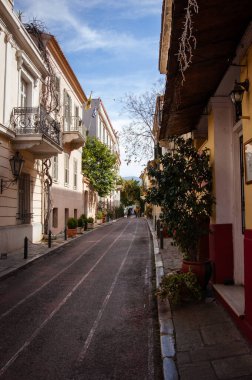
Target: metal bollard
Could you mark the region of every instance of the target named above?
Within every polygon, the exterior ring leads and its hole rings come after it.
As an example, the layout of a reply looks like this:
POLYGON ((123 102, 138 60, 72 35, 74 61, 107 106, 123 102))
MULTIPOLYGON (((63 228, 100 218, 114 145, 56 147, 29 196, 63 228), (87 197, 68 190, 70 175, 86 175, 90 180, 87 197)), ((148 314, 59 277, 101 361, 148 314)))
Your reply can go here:
POLYGON ((24 239, 24 259, 27 259, 28 257, 28 239, 26 236, 24 239))
POLYGON ((161 223, 160 228, 160 249, 163 249, 163 226, 161 223))
POLYGON ((64 233, 64 240, 67 240, 67 229, 65 226, 64 233))
POLYGON ((160 221, 158 218, 157 223, 157 236, 159 239, 160 235, 160 221))
POLYGON ((50 229, 49 231, 48 238, 48 248, 51 248, 51 239, 52 241, 51 237, 52 233, 50 229))
POLYGON ((155 214, 154 225, 155 232, 157 229, 157 219, 155 214))

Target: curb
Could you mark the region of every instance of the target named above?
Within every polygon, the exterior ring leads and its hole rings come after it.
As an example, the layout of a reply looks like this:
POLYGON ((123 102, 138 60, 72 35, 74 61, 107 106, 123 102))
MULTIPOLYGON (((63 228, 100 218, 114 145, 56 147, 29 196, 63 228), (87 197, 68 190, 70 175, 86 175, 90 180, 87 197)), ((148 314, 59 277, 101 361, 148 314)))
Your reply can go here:
MULTIPOLYGON (((0 281, 4 280, 10 277, 15 275, 18 272, 25 269, 30 266, 36 261, 37 262, 43 259, 51 254, 57 253, 57 250, 61 249, 64 246, 70 244, 75 241, 88 234, 94 232, 97 228, 93 228, 95 229, 88 230, 86 233, 76 237, 74 239, 68 240, 70 239, 67 240, 55 247, 50 248, 46 248, 44 252, 39 254, 39 256, 34 257, 30 259, 28 254, 28 261, 21 263, 20 266, 19 266, 14 269, 12 269, 8 272, 1 275, 0 276, 0 281)), ((110 222, 105 223, 99 226, 98 228, 102 228, 103 228, 109 225, 118 221, 120 219, 117 219, 110 222)))
MULTIPOLYGON (((168 300, 161 300, 157 296, 158 314, 159 323, 160 331, 160 335, 161 355, 163 363, 163 372, 164 380, 178 380, 179 377, 175 362, 176 358, 175 341, 175 333, 171 310, 170 304, 168 300)), ((149 220, 147 220, 150 232, 152 236, 154 251, 155 264, 156 272, 156 287, 158 288, 160 284, 161 280, 164 275, 164 270, 162 258, 159 247, 157 238, 152 226, 149 220)))

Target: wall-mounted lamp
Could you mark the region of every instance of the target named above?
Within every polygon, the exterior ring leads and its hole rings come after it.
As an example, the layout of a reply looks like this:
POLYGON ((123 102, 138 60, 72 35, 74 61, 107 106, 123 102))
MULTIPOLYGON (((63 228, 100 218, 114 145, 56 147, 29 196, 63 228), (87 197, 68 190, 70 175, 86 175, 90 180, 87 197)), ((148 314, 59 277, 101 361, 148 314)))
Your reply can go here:
POLYGON ((231 91, 230 96, 230 97, 232 101, 235 106, 236 112, 236 120, 238 120, 241 118, 242 114, 242 102, 244 91, 248 92, 249 88, 249 80, 247 79, 243 82, 239 82, 235 81, 235 85, 233 90, 231 91))
POLYGON ((20 176, 24 162, 23 158, 18 151, 17 153, 16 151, 15 155, 10 158, 10 160, 9 160, 12 173, 12 174, 14 178, 13 180, 7 180, 1 179, 0 182, 0 194, 2 194, 3 190, 7 189, 11 186, 10 185, 17 181, 20 176))

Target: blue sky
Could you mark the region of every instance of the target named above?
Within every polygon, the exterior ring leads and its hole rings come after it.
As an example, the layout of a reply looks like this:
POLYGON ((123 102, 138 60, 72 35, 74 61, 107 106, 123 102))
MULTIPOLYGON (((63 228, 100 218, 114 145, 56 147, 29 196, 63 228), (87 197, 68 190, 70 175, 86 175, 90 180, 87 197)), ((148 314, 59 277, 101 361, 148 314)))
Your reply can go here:
MULTIPOLYGON (((41 1, 27 0, 14 0, 15 9, 23 12, 23 21, 27 22, 35 18, 44 22, 48 32, 55 36, 88 97, 92 90, 92 98, 101 97, 113 125, 116 130, 120 131, 123 125, 128 124, 129 120, 128 116, 122 112, 122 106, 120 99, 127 93, 140 94, 150 89, 155 82, 161 77, 158 70, 159 40, 161 28, 161 14, 162 0, 45 0, 41 1)), ((121 176, 139 176, 143 166, 133 164, 128 166, 123 162, 124 150, 120 145, 122 162, 121 171, 121 176)))

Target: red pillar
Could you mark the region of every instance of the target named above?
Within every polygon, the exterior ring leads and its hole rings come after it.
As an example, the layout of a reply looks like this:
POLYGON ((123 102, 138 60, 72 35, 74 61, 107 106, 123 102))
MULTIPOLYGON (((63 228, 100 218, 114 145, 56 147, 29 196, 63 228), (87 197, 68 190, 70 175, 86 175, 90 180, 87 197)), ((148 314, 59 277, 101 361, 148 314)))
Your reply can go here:
POLYGON ((252 326, 252 230, 245 230, 244 239, 244 275, 245 275, 244 279, 245 297, 245 316, 249 324, 252 326))
POLYGON ((234 264, 233 261, 233 252, 232 229, 232 224, 213 224, 209 227, 211 231, 209 235, 209 253, 210 259, 213 263, 213 283, 223 283, 227 281, 232 281, 233 279, 234 264))

